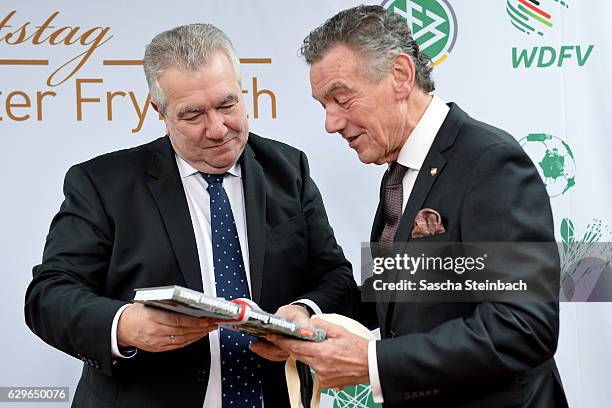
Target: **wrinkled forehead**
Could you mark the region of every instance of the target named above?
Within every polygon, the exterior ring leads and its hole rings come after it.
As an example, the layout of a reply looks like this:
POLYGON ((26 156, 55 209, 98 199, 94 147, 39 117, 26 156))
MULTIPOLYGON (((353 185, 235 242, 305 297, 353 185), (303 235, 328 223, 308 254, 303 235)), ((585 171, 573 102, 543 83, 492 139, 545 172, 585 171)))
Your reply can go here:
POLYGON ((361 79, 362 75, 359 67, 362 62, 359 55, 346 46, 339 45, 332 48, 324 54, 322 58, 317 61, 313 62, 310 68, 310 80, 313 96, 318 99, 339 88, 350 88, 352 84, 361 79))

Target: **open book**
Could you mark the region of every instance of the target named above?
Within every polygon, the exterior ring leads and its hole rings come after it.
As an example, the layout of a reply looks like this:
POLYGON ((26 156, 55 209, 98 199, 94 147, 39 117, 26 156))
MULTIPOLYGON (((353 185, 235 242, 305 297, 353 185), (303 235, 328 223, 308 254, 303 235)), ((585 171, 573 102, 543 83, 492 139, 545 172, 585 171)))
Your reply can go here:
POLYGON ((134 301, 148 305, 196 317, 206 317, 219 320, 221 326, 256 336, 261 337, 271 333, 284 335, 305 340, 320 342, 325 339, 325 331, 321 329, 299 323, 261 310, 257 304, 249 299, 243 299, 227 300, 223 298, 216 298, 194 290, 175 285, 149 288, 136 289, 134 301))

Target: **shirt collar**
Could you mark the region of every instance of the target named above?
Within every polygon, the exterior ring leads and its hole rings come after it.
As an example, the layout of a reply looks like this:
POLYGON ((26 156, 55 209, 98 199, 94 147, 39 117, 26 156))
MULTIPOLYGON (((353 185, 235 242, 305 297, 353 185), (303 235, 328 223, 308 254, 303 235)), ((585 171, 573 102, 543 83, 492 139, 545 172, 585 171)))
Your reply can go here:
POLYGON ((398 163, 408 168, 416 170, 420 170, 435 138, 450 109, 438 96, 433 95, 432 99, 418 123, 408 137, 401 149, 397 161, 398 163))
MULTIPOLYGON (((175 158, 181 178, 186 178, 200 172, 196 169, 186 161, 182 157, 175 153, 175 158)), ((232 176, 241 178, 241 169, 240 165, 237 161, 226 173, 232 176)))

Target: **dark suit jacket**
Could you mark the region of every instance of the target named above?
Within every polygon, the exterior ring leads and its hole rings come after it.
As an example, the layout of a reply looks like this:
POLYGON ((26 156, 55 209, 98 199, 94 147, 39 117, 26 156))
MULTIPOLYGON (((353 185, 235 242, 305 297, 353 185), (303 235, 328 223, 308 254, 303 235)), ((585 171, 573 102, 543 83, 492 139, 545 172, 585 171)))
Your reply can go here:
MULTIPOLYGON (((47 343, 86 362, 73 402, 76 407, 201 407, 205 396, 210 361, 208 337, 173 352, 149 353, 140 350, 133 359, 113 359, 110 348, 111 324, 117 310, 132 299, 135 288, 176 284, 202 291, 201 275, 194 234, 185 195, 169 139, 164 137, 145 145, 104 155, 71 168, 66 175, 64 187, 65 200, 52 222, 45 247, 42 264, 33 269, 33 279, 26 293, 25 312, 27 325, 47 343)), ((311 299, 325 311, 350 314, 351 297, 356 289, 349 264, 337 243, 327 219, 320 193, 310 176, 306 158, 303 153, 284 144, 251 134, 241 158, 250 262, 252 297, 264 310, 274 311, 280 306, 302 298, 311 299)), ((266 408, 288 406, 283 364, 267 362, 264 370, 263 387, 266 408)))
MULTIPOLYGON (((377 359, 385 406, 470 407, 550 407, 567 405, 553 359, 558 337, 558 303, 424 303, 376 302, 376 314, 383 339, 377 343, 377 359)), ((554 242, 553 219, 546 190, 533 164, 516 141, 507 133, 471 118, 455 104, 450 104, 450 110, 439 131, 420 171, 400 222, 395 242, 423 240, 434 242, 554 242), (411 233, 416 213, 423 208, 432 208, 440 213, 446 230, 443 234, 411 240, 411 233), (432 166, 438 169, 435 178, 430 174, 432 166)), ((383 229, 381 187, 381 200, 373 226, 371 240, 376 242, 383 229)), ((544 265, 529 265, 531 274, 538 274, 544 265)))

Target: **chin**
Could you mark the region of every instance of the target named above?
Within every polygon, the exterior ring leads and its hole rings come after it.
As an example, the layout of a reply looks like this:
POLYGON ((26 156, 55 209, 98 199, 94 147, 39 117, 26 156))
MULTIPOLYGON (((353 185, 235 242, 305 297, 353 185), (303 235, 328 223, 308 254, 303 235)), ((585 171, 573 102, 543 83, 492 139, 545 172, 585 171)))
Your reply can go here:
POLYGON ((362 153, 356 152, 359 160, 363 163, 366 164, 370 164, 374 162, 371 158, 366 155, 362 153))
POLYGON ((238 161, 239 157, 240 156, 232 155, 229 157, 224 157, 223 159, 217 158, 217 160, 213 160, 209 162, 213 166, 216 168, 221 169, 223 168, 228 169, 232 166, 238 161))

